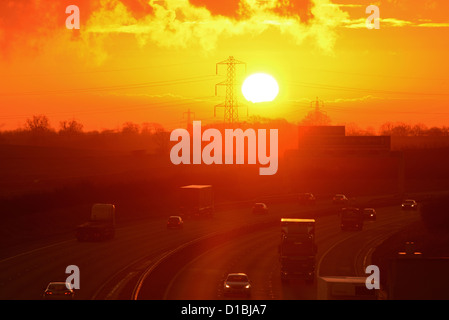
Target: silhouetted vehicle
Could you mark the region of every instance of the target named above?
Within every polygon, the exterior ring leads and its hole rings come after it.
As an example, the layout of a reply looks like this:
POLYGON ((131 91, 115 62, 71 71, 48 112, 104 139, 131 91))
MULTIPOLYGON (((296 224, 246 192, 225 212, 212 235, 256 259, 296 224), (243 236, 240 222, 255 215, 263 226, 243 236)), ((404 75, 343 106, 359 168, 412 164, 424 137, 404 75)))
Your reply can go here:
POLYGON ((85 223, 78 226, 76 230, 76 238, 80 241, 96 241, 101 240, 110 239, 114 238, 115 234, 115 206, 112 204, 93 204, 91 212, 91 217, 89 221, 85 223))
POLYGON ((211 185, 187 185, 189 186, 184 186, 179 189, 179 205, 180 215, 184 218, 209 216, 213 216, 214 210, 214 199, 213 190, 211 185))
POLYGON ((375 221, 377 217, 377 214, 374 208, 364 208, 363 211, 363 215, 365 220, 370 221, 375 221))
POLYGON ((411 199, 404 200, 401 206, 402 210, 417 210, 418 206, 417 202, 416 201, 411 199))
POLYGON ((363 213, 360 209, 356 208, 343 208, 341 212, 341 230, 349 230, 353 229, 358 230, 362 230, 363 226, 364 217, 363 213))
POLYGON ((75 294, 74 290, 71 288, 71 284, 67 282, 50 282, 45 290, 43 294, 43 299, 50 300, 70 300, 74 298, 75 294))
POLYGON ((303 194, 299 194, 298 199, 299 203, 302 204, 314 204, 316 203, 316 199, 314 195, 311 193, 301 193, 303 194))
POLYGON ((229 295, 231 294, 244 295, 250 298, 251 294, 251 283, 246 273, 229 273, 224 282, 224 287, 223 289, 224 295, 229 295))
POLYGON ((333 201, 332 199, 333 204, 342 205, 347 205, 349 202, 349 200, 345 195, 341 194, 336 194, 335 196, 334 194, 333 201))
POLYGON ((167 226, 166 224, 167 229, 182 229, 184 225, 184 223, 181 217, 179 216, 170 216, 167 221, 167 226))
POLYGON ((281 218, 281 241, 278 248, 281 267, 280 268, 281 279, 284 284, 291 279, 304 279, 309 283, 313 282, 315 278, 315 270, 317 247, 315 241, 315 219, 295 219, 281 218))
POLYGON ((255 203, 253 207, 252 208, 252 213, 255 214, 264 214, 268 213, 268 208, 266 204, 264 203, 255 203))

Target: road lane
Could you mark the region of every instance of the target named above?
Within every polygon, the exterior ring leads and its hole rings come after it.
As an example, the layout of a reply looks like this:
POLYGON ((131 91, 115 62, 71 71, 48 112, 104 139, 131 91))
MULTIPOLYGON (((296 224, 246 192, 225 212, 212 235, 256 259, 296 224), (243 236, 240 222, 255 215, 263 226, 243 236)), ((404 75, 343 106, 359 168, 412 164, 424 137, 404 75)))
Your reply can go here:
MULTIPOLYGON (((39 299, 48 282, 58 280, 64 280, 68 275, 64 273, 67 265, 77 265, 80 269, 81 289, 77 291, 77 299, 91 299, 103 285, 120 271, 132 263, 146 256, 151 260, 166 251, 174 248, 188 241, 213 232, 230 230, 238 226, 267 219, 282 213, 289 214, 306 210, 294 202, 275 204, 271 206, 273 214, 266 216, 253 216, 250 212, 251 208, 237 208, 218 211, 213 219, 190 220, 186 221, 184 230, 166 230, 165 226, 166 218, 142 220, 137 223, 118 227, 116 239, 109 241, 95 243, 77 242, 71 234, 59 242, 52 244, 47 244, 39 248, 32 247, 29 251, 17 252, 0 260, 0 299, 39 299)), ((316 205, 317 210, 327 205, 316 205)))
MULTIPOLYGON (((317 293, 317 284, 307 284, 301 280, 295 280, 286 285, 281 284, 277 247, 280 233, 279 227, 273 227, 265 230, 241 236, 209 249, 187 262, 182 269, 174 267, 166 272, 173 272, 173 276, 164 292, 163 298, 170 300, 199 299, 223 299, 222 288, 224 277, 230 272, 246 272, 253 281, 253 292, 252 299, 259 299, 263 300, 274 299, 288 300, 293 299, 316 299, 317 293)), ((364 275, 364 268, 363 263, 369 262, 362 258, 371 250, 370 244, 375 244, 376 240, 398 230, 419 218, 418 214, 413 212, 403 212, 397 207, 379 208, 377 221, 366 223, 363 231, 341 231, 339 217, 335 215, 317 218, 316 239, 318 246, 317 260, 319 261, 318 275, 344 275, 349 276, 364 275)))

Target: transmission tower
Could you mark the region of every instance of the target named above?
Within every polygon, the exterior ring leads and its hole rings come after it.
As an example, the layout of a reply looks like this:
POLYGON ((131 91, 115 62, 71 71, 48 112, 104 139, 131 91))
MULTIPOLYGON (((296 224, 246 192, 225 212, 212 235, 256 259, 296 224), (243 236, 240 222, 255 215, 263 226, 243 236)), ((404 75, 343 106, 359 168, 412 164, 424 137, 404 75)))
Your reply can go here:
POLYGON ((195 112, 191 112, 189 107, 188 111, 183 113, 183 119, 185 114, 186 115, 187 113, 187 130, 190 132, 192 132, 192 127, 191 116, 192 114, 194 118, 195 116, 195 112))
POLYGON ((322 107, 324 106, 324 102, 323 101, 318 99, 318 98, 317 96, 315 101, 311 101, 311 106, 312 108, 315 104, 315 112, 318 113, 320 112, 320 106, 322 107))
POLYGON ((236 65, 245 65, 245 73, 246 71, 246 63, 237 60, 231 55, 228 59, 223 61, 216 64, 216 74, 218 74, 218 69, 220 65, 227 65, 227 73, 226 80, 220 83, 216 84, 215 89, 215 94, 217 97, 217 87, 222 85, 226 86, 226 96, 224 104, 219 104, 214 107, 214 118, 216 115, 216 107, 224 107, 224 123, 237 123, 239 118, 238 113, 238 101, 237 96, 235 90, 237 84, 236 77, 236 65))

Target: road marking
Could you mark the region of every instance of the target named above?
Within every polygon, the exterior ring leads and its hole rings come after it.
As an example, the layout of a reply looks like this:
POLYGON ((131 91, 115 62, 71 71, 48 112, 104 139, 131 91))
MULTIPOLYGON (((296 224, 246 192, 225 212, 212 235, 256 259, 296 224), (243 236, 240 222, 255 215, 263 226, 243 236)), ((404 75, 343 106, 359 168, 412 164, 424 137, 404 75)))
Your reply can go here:
POLYGON ((42 247, 41 247, 28 251, 12 256, 0 260, 0 263, 6 262, 6 261, 10 260, 23 256, 46 249, 57 246, 58 245, 74 241, 76 240, 72 239, 70 240, 68 240, 59 242, 49 245, 42 247))
POLYGON ((121 279, 107 295, 105 298, 105 300, 110 300, 115 298, 113 297, 115 293, 120 291, 120 287, 127 283, 129 279, 130 279, 138 272, 134 271, 129 273, 125 276, 125 277, 121 279))
POLYGON ((337 242, 326 250, 322 255, 319 260, 317 267, 317 272, 316 276, 319 277, 321 264, 326 255, 337 246, 348 239, 358 234, 351 234, 337 242))
POLYGON ((221 233, 218 232, 213 232, 187 242, 179 246, 174 249, 168 251, 161 255, 160 258, 155 261, 150 267, 145 270, 139 278, 137 283, 134 288, 131 299, 133 300, 137 300, 139 294, 145 280, 166 258, 176 253, 186 247, 192 244, 217 235, 221 233))

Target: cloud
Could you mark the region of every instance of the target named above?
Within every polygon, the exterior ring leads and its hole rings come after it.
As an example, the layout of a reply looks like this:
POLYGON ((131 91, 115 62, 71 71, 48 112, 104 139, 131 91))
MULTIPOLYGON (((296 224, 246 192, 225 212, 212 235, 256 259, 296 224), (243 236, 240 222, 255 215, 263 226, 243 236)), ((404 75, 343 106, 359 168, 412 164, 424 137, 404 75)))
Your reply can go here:
MULTIPOLYGON (((45 1, 39 0, 10 0, 0 2, 0 51, 3 56, 13 56, 19 50, 28 55, 36 54, 47 47, 65 47, 76 50, 78 54, 95 59, 99 63, 105 59, 107 55, 104 43, 114 35, 125 34, 133 37, 141 47, 149 44, 171 48, 190 48, 207 52, 215 49, 222 39, 241 35, 255 36, 260 35, 269 30, 274 30, 289 37, 293 44, 301 45, 306 40, 310 40, 325 53, 332 53, 338 34, 339 28, 366 28, 366 16, 352 19, 344 8, 359 8, 361 4, 337 4, 330 0, 228 0, 224 1, 206 0, 77 0, 81 15, 81 30, 69 32, 65 29, 66 6, 73 4, 72 0, 45 1)), ((425 28, 448 27, 449 23, 437 23, 430 19, 414 22, 381 16, 381 28, 392 27, 421 27, 425 28)))
MULTIPOLYGON (((391 18, 379 18, 380 27, 383 28, 397 27, 416 26, 413 22, 399 19, 391 18)), ((341 21, 341 26, 345 28, 356 29, 367 29, 367 18, 360 18, 356 19, 345 19, 341 21)))
POLYGON ((295 43, 300 44, 307 38, 314 39, 319 47, 325 51, 330 52, 336 40, 335 28, 338 21, 347 18, 347 14, 342 11, 337 7, 329 6, 330 0, 284 0, 280 1, 272 0, 263 1, 255 0, 241 0, 237 5, 233 1, 235 12, 219 11, 223 7, 213 6, 208 8, 212 2, 203 0, 203 2, 183 0, 149 1, 148 5, 151 7, 151 13, 137 18, 133 15, 131 10, 120 0, 103 0, 101 8, 92 14, 84 31, 90 34, 101 35, 122 33, 135 35, 140 44, 144 45, 150 42, 165 47, 181 47, 197 46, 206 51, 215 49, 222 36, 251 35, 260 34, 271 28, 277 29, 281 33, 289 35, 295 43))
POLYGON ((358 102, 372 100, 385 99, 383 98, 371 95, 365 95, 365 96, 353 98, 338 98, 333 100, 329 100, 325 102, 328 103, 341 103, 354 102, 358 102))
POLYGON ((449 27, 449 22, 445 23, 437 23, 430 22, 426 23, 423 23, 417 24, 414 26, 421 27, 434 28, 449 27))

